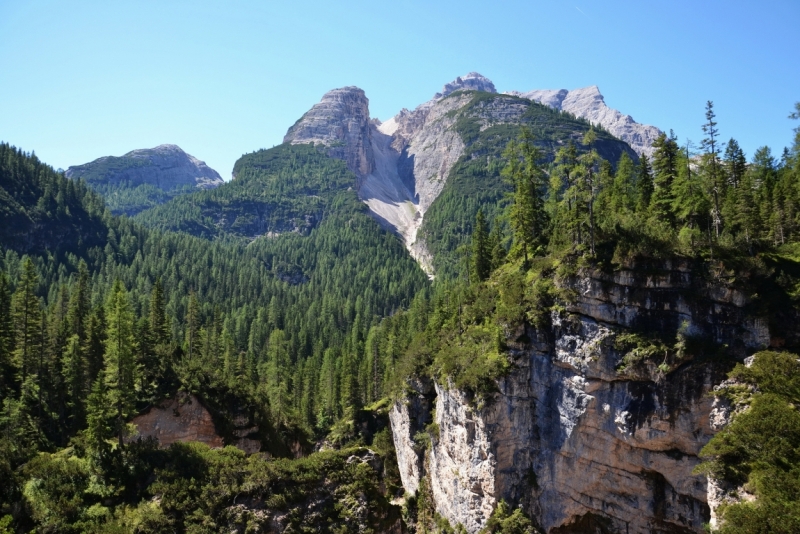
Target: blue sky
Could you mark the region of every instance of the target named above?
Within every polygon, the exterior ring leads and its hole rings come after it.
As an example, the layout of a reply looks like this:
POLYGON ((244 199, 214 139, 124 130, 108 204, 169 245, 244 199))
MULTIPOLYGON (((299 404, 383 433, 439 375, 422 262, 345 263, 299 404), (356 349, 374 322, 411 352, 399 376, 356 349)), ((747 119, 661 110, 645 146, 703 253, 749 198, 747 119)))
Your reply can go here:
POLYGON ((241 154, 280 143, 286 130, 329 89, 354 84, 366 90, 372 115, 385 121, 403 107, 412 108, 430 98, 445 83, 472 70, 491 78, 500 91, 599 86, 608 104, 642 122, 675 131, 682 140, 700 141, 705 101, 714 100, 722 138, 736 137, 749 156, 761 145, 770 145, 777 157, 791 141, 794 125, 787 117, 800 97, 800 0, 670 2, 577 0, 480 1, 282 2, 262 1, 91 1, 0 0, 0 139, 37 154, 56 168, 165 143, 176 143, 229 178, 233 163, 241 154))

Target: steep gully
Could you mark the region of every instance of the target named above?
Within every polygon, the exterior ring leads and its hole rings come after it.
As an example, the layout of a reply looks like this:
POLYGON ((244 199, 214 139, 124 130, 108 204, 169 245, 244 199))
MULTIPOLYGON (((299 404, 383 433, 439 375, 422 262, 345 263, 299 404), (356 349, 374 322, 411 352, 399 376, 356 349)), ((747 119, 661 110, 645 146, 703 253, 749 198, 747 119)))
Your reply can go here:
MULTIPOLYGON (((497 94, 494 83, 477 73, 470 73, 449 83, 429 101, 410 111, 405 109, 384 123, 369 117, 369 102, 362 90, 356 87, 347 87, 329 91, 286 134, 283 142, 300 143, 320 143, 326 146, 330 155, 345 161, 358 178, 358 192, 376 220, 402 238, 407 249, 429 275, 433 276, 431 259, 424 242, 418 235, 425 213, 443 189, 451 169, 465 151, 464 142, 454 128, 457 118, 455 112, 470 101, 468 94, 446 98, 458 90, 476 90, 497 94)), ((660 131, 656 128, 635 123, 632 118, 607 107, 596 86, 577 90, 514 92, 508 94, 537 101, 555 108, 571 112, 603 126, 630 144, 640 153, 649 153, 652 142, 660 131)), ((503 109, 494 109, 490 120, 503 122, 514 121, 517 111, 512 104, 503 109)))

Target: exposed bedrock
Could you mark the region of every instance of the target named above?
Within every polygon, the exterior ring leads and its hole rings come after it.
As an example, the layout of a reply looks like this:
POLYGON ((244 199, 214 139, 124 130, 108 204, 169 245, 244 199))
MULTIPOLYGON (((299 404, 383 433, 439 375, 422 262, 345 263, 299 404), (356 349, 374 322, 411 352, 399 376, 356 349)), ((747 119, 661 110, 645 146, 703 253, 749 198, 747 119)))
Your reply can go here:
POLYGON ((483 403, 443 382, 435 384, 435 401, 422 390, 395 404, 390 416, 405 490, 414 493, 422 476, 428 476, 437 511, 453 524, 462 523, 471 534, 480 531, 500 498, 528 512, 545 533, 590 532, 701 532, 711 518, 706 477, 694 474, 700 450, 720 427, 714 398, 708 394, 738 359, 770 345, 770 332, 765 320, 748 315, 748 295, 719 283, 708 283, 694 274, 686 262, 664 262, 657 266, 637 266, 607 274, 589 270, 563 283, 575 296, 562 313, 553 314, 551 327, 539 331, 527 326, 510 335, 509 347, 514 364, 512 372, 498 381, 497 392, 483 403), (680 355, 676 350, 662 361, 622 369, 623 352, 614 341, 619 333, 645 328, 671 338, 680 333, 713 346, 727 345, 727 359, 680 355), (435 416, 430 449, 425 453, 412 437, 426 426, 426 412, 435 416))
POLYGON ((349 169, 361 179, 371 173, 374 168, 374 157, 370 140, 370 122, 368 100, 363 90, 352 86, 332 90, 327 93, 287 131, 283 141, 295 144, 320 143, 328 147, 328 155, 345 161, 349 169))

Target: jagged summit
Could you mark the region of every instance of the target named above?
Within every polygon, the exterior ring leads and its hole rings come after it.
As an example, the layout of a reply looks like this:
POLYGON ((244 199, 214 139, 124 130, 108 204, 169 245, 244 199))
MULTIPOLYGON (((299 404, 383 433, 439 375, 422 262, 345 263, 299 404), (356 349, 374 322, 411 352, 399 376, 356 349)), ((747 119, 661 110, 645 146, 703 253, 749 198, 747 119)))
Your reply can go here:
POLYGON ((505 93, 538 102, 553 108, 568 112, 601 126, 620 139, 624 140, 639 154, 646 154, 651 157, 653 151, 652 144, 662 132, 656 127, 637 123, 630 115, 624 115, 617 110, 609 107, 604 101, 604 97, 596 84, 584 88, 569 90, 564 89, 552 90, 534 90, 526 92, 510 91, 505 93))
POLYGON ((492 81, 477 72, 471 72, 462 77, 458 77, 450 83, 445 84, 441 92, 434 94, 434 100, 441 99, 458 90, 471 90, 482 91, 492 93, 498 93, 492 81))

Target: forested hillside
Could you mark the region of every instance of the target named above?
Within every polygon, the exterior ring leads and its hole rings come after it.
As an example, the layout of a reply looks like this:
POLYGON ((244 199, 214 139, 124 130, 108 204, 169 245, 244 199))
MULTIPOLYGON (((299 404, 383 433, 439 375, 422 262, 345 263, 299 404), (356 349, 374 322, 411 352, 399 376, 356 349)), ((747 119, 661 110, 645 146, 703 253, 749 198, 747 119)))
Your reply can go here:
POLYGON ((262 150, 245 155, 236 162, 233 172, 235 179, 216 189, 180 196, 166 204, 141 213, 136 219, 149 226, 183 232, 206 238, 232 235, 252 238, 289 232, 306 235, 323 220, 326 211, 339 193, 355 186, 355 177, 341 162, 328 158, 312 145, 290 145, 286 144, 267 150, 262 150))
MULTIPOLYGON (((105 439, 124 434, 124 421, 150 403, 181 390, 198 394, 209 407, 223 408, 228 404, 255 406, 257 419, 279 432, 266 431, 263 450, 285 456, 289 441, 306 443, 345 415, 351 422, 358 407, 371 398, 366 391, 370 368, 364 349, 370 327, 386 315, 410 304, 412 297, 426 287, 428 280, 394 237, 379 228, 353 193, 342 189, 325 197, 330 210, 307 236, 292 233, 272 238, 211 240, 147 229, 104 212, 102 200, 79 183, 65 178, 29 155, 3 144, 2 188, 15 192, 12 217, 28 216, 42 228, 19 238, 6 231, 2 267, 2 349, 3 455, 5 477, 39 451, 54 451, 80 439, 81 449, 104 456, 105 439), (49 232, 75 227, 73 239, 48 240, 49 232), (59 190, 80 192, 74 196, 58 195, 59 190), (16 192, 23 186, 32 191, 26 196, 16 192)), ((282 160, 287 184, 304 183, 303 173, 311 174, 321 165, 346 177, 344 165, 301 147, 282 160)), ((20 501, 22 485, 10 484, 5 489, 5 504, 20 501)), ((280 169, 281 157, 271 159, 272 169, 280 169)), ((214 412, 225 418, 224 408, 214 412)))
POLYGON ((107 207, 115 214, 133 215, 143 210, 163 203, 174 197, 200 189, 214 188, 223 183, 219 174, 204 163, 191 156, 175 145, 160 145, 151 149, 133 150, 120 157, 108 156, 99 158, 86 164, 69 167, 65 173, 68 178, 82 181, 105 199, 107 207))
MULTIPOLYGON (((575 150, 575 156, 591 150, 615 167, 619 159, 624 155, 634 162, 639 160, 631 148, 601 129, 595 129, 586 121, 544 105, 514 96, 471 91, 472 99, 462 108, 454 112, 457 118, 454 128, 466 145, 466 149, 451 171, 445 187, 426 213, 420 233, 433 257, 433 263, 438 276, 451 278, 463 271, 464 254, 458 250, 467 243, 478 208, 482 208, 488 221, 495 222, 508 204, 508 196, 514 185, 500 175, 505 163, 503 153, 509 142, 518 136, 521 128, 527 128, 531 133, 530 142, 542 151, 542 164, 547 170, 551 169, 559 149, 571 143, 575 150), (591 128, 596 133, 591 145, 583 145, 580 141, 591 128), (510 109, 497 120, 492 120, 494 109, 510 109)), ((446 98, 456 98, 466 93, 458 90, 446 98)), ((507 228, 502 218, 496 221, 498 227, 507 228)))
MULTIPOLYGON (((16 148, 0 144, 0 178, 3 225, 0 284, 0 472, 0 528, 13 531, 193 532, 291 530, 380 532, 405 528, 419 532, 452 532, 464 529, 439 516, 426 480, 401 509, 390 501, 402 495, 391 433, 385 428, 388 407, 419 380, 433 380, 468 393, 476 411, 491 401, 499 379, 516 371, 513 353, 532 341, 527 334, 552 324, 575 298, 572 282, 589 270, 612 273, 623 265, 681 259, 706 282, 724 282, 745 292, 752 312, 767 318, 785 350, 798 351, 800 340, 794 330, 800 281, 800 128, 791 148, 777 161, 764 146, 749 161, 733 139, 721 144, 712 103, 708 104, 700 150, 679 146, 674 134, 658 139, 652 161, 605 150, 607 135, 582 124, 581 139, 549 133, 546 108, 532 107, 530 124, 521 130, 481 128, 466 120, 460 127, 473 144, 451 174, 453 193, 442 193, 439 222, 443 279, 431 284, 394 235, 380 229, 351 189, 355 175, 310 145, 286 145, 244 156, 235 166, 236 179, 216 190, 182 196, 131 219, 112 216, 97 195, 16 148), (244 409, 260 427, 261 455, 177 443, 164 450, 151 440, 131 441, 127 422, 138 412, 181 391, 195 395, 210 409, 225 443, 233 443, 232 421, 244 409), (500 173, 506 185, 479 188, 481 177, 500 173), (315 445, 339 449, 311 454, 315 445)), ((721 511, 727 530, 765 531, 778 510, 780 531, 791 532, 797 520, 797 433, 795 381, 768 378, 796 373, 795 356, 757 355, 752 371, 732 371, 745 386, 719 390, 744 408, 707 448, 708 471, 733 484, 746 484, 756 501, 731 504, 721 511), (755 426, 769 406, 780 416, 770 422, 785 431, 777 444, 755 426)), ((618 340, 625 356, 617 372, 644 382, 661 382, 689 360, 722 359, 731 370, 741 355, 731 348, 697 341, 678 325, 666 332, 631 331, 618 340)), ((534 532, 534 523, 520 511, 501 502, 485 523, 486 533, 534 532)), ((440 435, 435 423, 412 437, 423 457, 440 435)))

